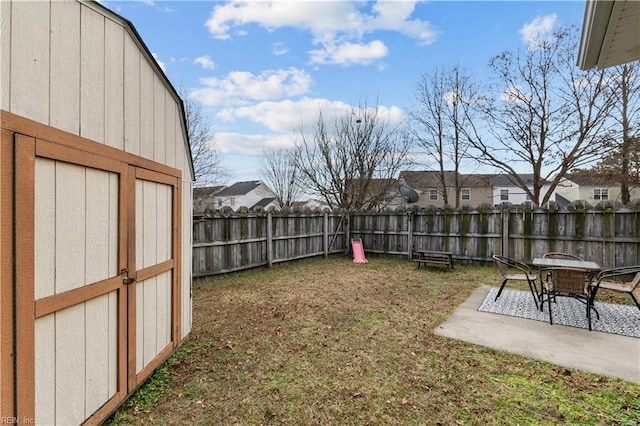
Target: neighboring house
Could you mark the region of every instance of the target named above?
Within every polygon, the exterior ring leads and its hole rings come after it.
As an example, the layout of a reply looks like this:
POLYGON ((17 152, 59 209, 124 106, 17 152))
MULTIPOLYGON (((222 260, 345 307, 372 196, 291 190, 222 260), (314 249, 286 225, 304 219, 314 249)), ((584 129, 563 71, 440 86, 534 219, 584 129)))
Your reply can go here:
MULTIPOLYGON (((402 199, 400 195, 398 181, 395 179, 379 179, 373 178, 368 181, 368 193, 363 199, 362 204, 365 208, 369 206, 369 210, 381 211, 388 208, 394 209, 394 208, 402 206, 402 199)), ((354 180, 352 183, 358 184, 363 181, 354 180)), ((346 186, 349 188, 350 184, 346 186)))
MULTIPOLYGON (((579 200, 583 200, 595 205, 601 201, 621 202, 621 187, 619 182, 615 182, 609 177, 602 175, 580 175, 570 174, 561 180, 556 190, 557 193, 571 202, 579 200)), ((640 198, 640 182, 635 181, 630 183, 630 191, 631 199, 640 198)))
MULTIPOLYGON (((492 175, 491 182, 493 189, 492 201, 491 204, 495 206, 506 203, 517 205, 525 203, 531 203, 531 200, 527 192, 520 185, 512 175, 502 174, 492 175)), ((533 192, 533 174, 521 174, 520 177, 526 183, 529 190, 533 192)), ((550 184, 544 184, 540 191, 540 199, 541 201, 550 189, 550 184)), ((554 190, 551 195, 548 201, 556 201, 556 195, 554 190)))
POLYGON ((215 186, 211 187, 201 187, 193 189, 193 214, 203 214, 210 210, 214 210, 214 196, 225 187, 223 186, 215 186))
POLYGON ((365 210, 380 211, 389 208, 393 208, 402 205, 402 200, 398 189, 399 185, 396 179, 382 179, 373 178, 369 179, 351 179, 346 181, 346 189, 348 196, 348 201, 347 208, 358 210, 365 210))
POLYGON ((268 186, 259 181, 252 181, 238 182, 217 192, 213 198, 213 203, 212 210, 219 210, 226 206, 236 211, 241 207, 253 208, 255 206, 261 206, 265 208, 276 206, 275 200, 275 196, 268 186))
MULTIPOLYGON (((399 181, 413 188, 420 196, 419 201, 409 206, 424 207, 428 206, 443 207, 444 203, 443 190, 439 172, 433 171, 404 171, 400 173, 399 181)), ((461 187, 459 206, 477 206, 483 204, 490 203, 492 199, 492 189, 490 179, 491 175, 473 174, 465 175, 460 173, 457 178, 461 187)), ((445 171, 445 183, 449 206, 456 207, 455 196, 456 198, 455 183, 455 172, 451 171, 445 171)))
POLYGON ((268 198, 264 198, 249 208, 252 208, 250 209, 259 208, 268 209, 272 207, 278 208, 277 199, 278 198, 272 197, 268 198))

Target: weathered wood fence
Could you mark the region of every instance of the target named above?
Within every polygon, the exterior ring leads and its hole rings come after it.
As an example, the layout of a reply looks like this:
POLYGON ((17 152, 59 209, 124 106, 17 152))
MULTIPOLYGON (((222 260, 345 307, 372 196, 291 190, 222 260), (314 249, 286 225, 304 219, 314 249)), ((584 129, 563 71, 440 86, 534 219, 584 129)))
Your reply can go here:
POLYGON ((451 251, 458 263, 485 263, 491 261, 491 254, 501 254, 526 261, 550 251, 560 251, 572 253, 607 267, 640 264, 640 208, 595 208, 581 204, 562 209, 532 209, 514 206, 480 209, 429 209, 377 212, 248 211, 219 213, 208 217, 194 218, 193 239, 193 277, 202 277, 259 267, 270 267, 275 263, 339 253, 347 253, 349 239, 361 238, 366 253, 410 258, 413 249, 451 251))

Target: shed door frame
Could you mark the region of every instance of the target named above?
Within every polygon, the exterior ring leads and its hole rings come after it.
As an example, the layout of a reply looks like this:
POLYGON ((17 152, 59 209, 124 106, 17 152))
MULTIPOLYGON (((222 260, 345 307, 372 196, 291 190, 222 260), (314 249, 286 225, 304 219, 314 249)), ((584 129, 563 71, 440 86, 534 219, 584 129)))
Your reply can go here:
MULTIPOLYGON (((13 290, 9 289, 14 299, 14 346, 12 373, 14 379, 12 412, 5 411, 7 398, 3 398, 3 413, 27 419, 35 419, 35 322, 37 318, 114 290, 118 290, 118 331, 117 390, 114 396, 87 419, 86 423, 100 423, 164 361, 181 341, 181 208, 181 171, 32 121, 3 111, 3 148, 7 131, 13 132, 14 145, 11 150, 2 149, 3 164, 7 163, 6 156, 13 154, 15 186, 10 189, 14 199, 13 207, 15 262, 13 268, 13 290), (132 305, 131 294, 135 294, 134 286, 126 284, 122 276, 115 277, 62 294, 35 300, 35 170, 36 156, 92 168, 114 172, 119 175, 118 216, 118 271, 134 270, 143 277, 172 270, 171 289, 171 343, 138 374, 129 369, 135 352, 128 347, 131 340, 130 330, 135 328, 135 316, 130 320, 132 305), (156 268, 136 271, 130 250, 135 248, 135 218, 135 177, 172 185, 172 222, 171 265, 166 263, 156 268)), ((10 390, 4 385, 9 383, 3 375, 2 386, 3 395, 10 390)), ((3 300, 7 297, 3 276, 3 300)), ((3 368, 7 358, 3 350, 3 368)))

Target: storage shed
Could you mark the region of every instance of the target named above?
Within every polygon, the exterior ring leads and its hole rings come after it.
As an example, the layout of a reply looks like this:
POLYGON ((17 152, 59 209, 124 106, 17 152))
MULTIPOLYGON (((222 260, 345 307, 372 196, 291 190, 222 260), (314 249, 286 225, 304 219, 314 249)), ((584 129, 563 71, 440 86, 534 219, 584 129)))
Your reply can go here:
POLYGON ((191 328, 191 225, 193 172, 182 101, 130 22, 96 2, 83 0, 5 1, 0 1, 0 116, 1 120, 0 267, 0 417, 11 422, 66 425, 101 422, 178 347, 191 328))

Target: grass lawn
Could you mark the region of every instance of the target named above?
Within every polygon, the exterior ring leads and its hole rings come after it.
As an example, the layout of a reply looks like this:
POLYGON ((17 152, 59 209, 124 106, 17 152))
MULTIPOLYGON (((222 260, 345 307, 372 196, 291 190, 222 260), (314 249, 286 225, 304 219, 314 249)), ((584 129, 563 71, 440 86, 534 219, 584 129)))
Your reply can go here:
MULTIPOLYGON (((368 264, 353 264, 346 256, 281 265, 274 269, 233 275, 195 284, 193 291, 193 330, 182 346, 110 419, 111 424, 147 424, 253 425, 264 424, 341 425, 434 424, 572 424, 635 425, 640 423, 640 385, 574 370, 434 335, 432 331, 482 284, 498 286, 502 280, 494 267, 457 267, 453 270, 438 267, 416 270, 410 261, 371 257, 368 264)), ((620 303, 633 303, 626 294, 620 303)))

